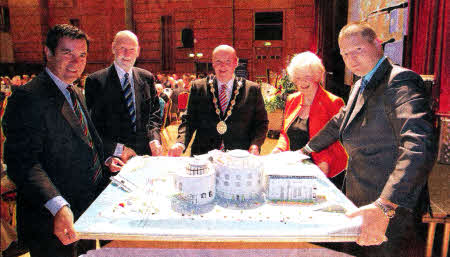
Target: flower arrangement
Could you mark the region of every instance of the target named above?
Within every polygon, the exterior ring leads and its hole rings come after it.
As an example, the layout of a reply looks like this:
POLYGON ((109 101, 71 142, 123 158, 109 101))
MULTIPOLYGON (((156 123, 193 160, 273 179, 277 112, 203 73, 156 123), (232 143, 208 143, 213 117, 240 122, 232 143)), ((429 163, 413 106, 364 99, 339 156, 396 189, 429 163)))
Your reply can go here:
POLYGON ((289 80, 289 76, 284 71, 283 74, 276 76, 275 80, 273 84, 264 98, 265 106, 268 113, 273 112, 278 109, 284 109, 287 96, 293 92, 297 91, 295 84, 289 80))

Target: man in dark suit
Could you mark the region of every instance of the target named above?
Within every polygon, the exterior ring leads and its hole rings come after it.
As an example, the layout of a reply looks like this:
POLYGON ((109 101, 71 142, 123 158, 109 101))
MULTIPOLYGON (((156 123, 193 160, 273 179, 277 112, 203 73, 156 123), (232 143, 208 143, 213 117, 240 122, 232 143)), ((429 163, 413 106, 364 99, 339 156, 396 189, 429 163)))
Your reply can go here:
POLYGON ((133 66, 140 52, 137 36, 130 31, 121 31, 116 34, 112 44, 112 52, 114 56, 114 63, 109 67, 89 75, 86 79, 85 90, 86 102, 96 128, 103 141, 106 154, 120 157, 125 163, 130 157, 137 155, 151 154, 155 156, 163 154, 160 142, 160 130, 161 124, 159 100, 154 84, 154 77, 150 72, 133 66))
POLYGON ((196 135, 191 150, 191 155, 203 154, 214 149, 244 149, 253 154, 258 154, 263 143, 268 129, 268 120, 259 84, 234 76, 234 71, 238 64, 238 59, 234 48, 227 45, 220 45, 213 50, 212 57, 213 67, 216 75, 194 81, 191 88, 186 112, 182 115, 178 133, 177 143, 173 145, 169 151, 169 156, 180 156, 190 141, 196 130, 196 135))
MULTIPOLYGON (((72 84, 82 73, 85 67, 88 47, 88 40, 86 34, 77 28, 70 25, 57 25, 48 32, 45 44, 46 69, 27 84, 16 89, 9 99, 3 120, 3 127, 7 139, 5 143, 5 157, 8 175, 17 186, 17 226, 19 242, 29 248, 32 257, 39 256, 73 256, 82 244, 87 241, 75 242, 78 240, 73 224, 104 188, 107 184, 109 173, 103 170, 103 146, 85 107, 82 93, 72 84)), ((123 163, 118 158, 109 158, 110 170, 117 171, 123 163)))
POLYGON ((355 244, 351 245, 350 253, 359 256, 423 256, 425 243, 421 231, 421 217, 429 207, 429 199, 427 187, 427 179, 436 158, 436 141, 433 134, 432 113, 430 106, 431 97, 419 75, 411 71, 392 64, 383 54, 381 46, 374 30, 367 23, 350 23, 341 30, 339 37, 340 52, 348 68, 356 75, 362 77, 353 87, 347 105, 304 147, 303 152, 319 151, 336 140, 340 140, 349 156, 346 178, 346 196, 360 208, 356 211, 347 213, 349 217, 362 216, 361 234, 356 242, 360 247, 355 244))

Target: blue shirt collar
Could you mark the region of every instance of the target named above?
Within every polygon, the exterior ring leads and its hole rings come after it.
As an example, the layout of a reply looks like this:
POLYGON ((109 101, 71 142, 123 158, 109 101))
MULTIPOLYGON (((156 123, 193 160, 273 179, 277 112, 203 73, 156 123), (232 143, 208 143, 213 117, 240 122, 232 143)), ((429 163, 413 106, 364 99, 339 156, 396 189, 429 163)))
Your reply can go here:
POLYGON ((363 76, 363 79, 367 82, 369 82, 372 77, 377 70, 381 64, 386 58, 386 56, 382 56, 374 67, 370 72, 363 76))

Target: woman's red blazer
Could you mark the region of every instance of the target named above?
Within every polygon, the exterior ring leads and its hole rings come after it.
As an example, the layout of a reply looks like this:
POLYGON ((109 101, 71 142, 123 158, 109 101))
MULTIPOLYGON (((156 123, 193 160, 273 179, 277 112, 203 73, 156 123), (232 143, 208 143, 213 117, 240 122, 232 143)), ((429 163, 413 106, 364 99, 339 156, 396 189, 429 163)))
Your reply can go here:
MULTIPOLYGON (((344 106, 344 103, 342 99, 325 90, 320 86, 319 86, 311 106, 308 122, 309 132, 309 137, 311 138, 320 131, 320 130, 335 114, 339 112, 340 108, 344 106)), ((340 142, 337 141, 325 149, 316 153, 312 153, 312 158, 315 164, 323 162, 329 163, 329 170, 328 177, 334 177, 345 169, 347 165, 347 154, 340 142)), ((286 132, 301 110, 303 101, 303 94, 297 92, 288 96, 285 109, 283 124, 280 132, 280 136, 278 141, 276 147, 283 151, 290 150, 290 146, 289 139, 286 132)))

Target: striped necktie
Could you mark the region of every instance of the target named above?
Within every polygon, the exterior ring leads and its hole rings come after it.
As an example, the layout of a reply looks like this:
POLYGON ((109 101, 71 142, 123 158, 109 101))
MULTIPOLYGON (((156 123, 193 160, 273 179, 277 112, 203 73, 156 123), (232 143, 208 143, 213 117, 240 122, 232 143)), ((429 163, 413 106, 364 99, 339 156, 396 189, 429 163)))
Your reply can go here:
POLYGON ((102 168, 101 164, 99 160, 98 152, 96 150, 90 133, 87 125, 86 120, 81 109, 80 104, 72 87, 70 84, 67 88, 68 92, 69 91, 73 106, 73 108, 74 112, 78 119, 79 124, 82 129, 83 134, 86 138, 87 136, 89 146, 92 150, 94 156, 92 166, 95 172, 94 173, 93 180, 95 184, 99 181, 102 176, 102 168))
POLYGON ((227 95, 227 86, 226 84, 222 84, 220 87, 219 101, 221 106, 222 113, 225 113, 225 111, 227 107, 228 102, 227 95))
POLYGON ((131 121, 131 125, 133 129, 133 131, 136 131, 136 114, 134 104, 133 96, 132 91, 131 84, 129 80, 129 74, 125 72, 124 79, 125 77, 124 82, 122 88, 125 98, 127 106, 131 121))
MULTIPOLYGON (((227 106, 228 102, 227 91, 227 84, 222 84, 220 87, 219 101, 221 106, 221 110, 223 114, 225 113, 227 106)), ((222 138, 221 146, 220 144, 219 150, 223 151, 224 149, 224 143, 222 138)))

